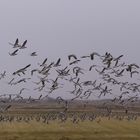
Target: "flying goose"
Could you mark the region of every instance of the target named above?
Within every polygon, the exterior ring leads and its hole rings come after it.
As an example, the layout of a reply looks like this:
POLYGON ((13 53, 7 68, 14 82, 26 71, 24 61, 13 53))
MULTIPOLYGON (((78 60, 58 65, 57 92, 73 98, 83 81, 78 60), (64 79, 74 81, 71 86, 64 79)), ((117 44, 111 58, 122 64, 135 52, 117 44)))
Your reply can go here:
POLYGON ((13 75, 17 75, 16 74, 20 76, 20 73, 25 74, 26 69, 32 65, 30 64, 26 66, 25 67, 18 70, 13 73, 13 75))
POLYGON ((76 55, 72 54, 70 55, 68 55, 68 59, 71 60, 73 57, 76 61, 77 58, 76 55))
POLYGON ((27 40, 24 41, 22 45, 20 44, 19 43, 19 39, 17 38, 14 44, 12 43, 8 43, 14 47, 12 48, 16 48, 23 49, 27 47, 25 46, 27 42, 27 40))
POLYGON ((8 83, 8 85, 12 85, 15 84, 11 82, 13 82, 15 78, 12 78, 8 83))
POLYGON ((18 48, 19 47, 19 43, 18 45, 19 41, 18 38, 17 38, 14 44, 9 42, 9 44, 13 46, 13 48, 18 48))
POLYGON ((6 75, 6 71, 4 71, 4 72, 0 74, 1 75, 0 78, 1 79, 5 77, 6 75))
POLYGON ((119 61, 124 55, 120 55, 120 56, 114 59, 113 61, 115 61, 115 63, 114 67, 116 67, 117 66, 119 61))
POLYGON ((37 56, 37 53, 35 52, 33 52, 29 55, 32 56, 37 56))
POLYGON ((18 49, 17 49, 13 52, 8 54, 11 56, 13 56, 17 55, 18 49))
POLYGON ((37 63, 41 66, 39 67, 41 67, 46 65, 47 59, 47 57, 42 63, 42 64, 37 63))
POLYGON ((61 58, 59 58, 56 63, 55 63, 53 67, 62 66, 60 64, 61 58))
POLYGON ((24 45, 26 45, 27 41, 26 39, 21 46, 20 44, 20 49, 28 48, 24 45))
POLYGON ((98 56, 100 56, 98 53, 94 52, 92 53, 91 54, 86 56, 82 56, 81 58, 87 58, 88 57, 92 60, 94 60, 95 55, 98 56))
POLYGON ((80 60, 76 60, 70 63, 68 64, 70 65, 78 63, 80 60))

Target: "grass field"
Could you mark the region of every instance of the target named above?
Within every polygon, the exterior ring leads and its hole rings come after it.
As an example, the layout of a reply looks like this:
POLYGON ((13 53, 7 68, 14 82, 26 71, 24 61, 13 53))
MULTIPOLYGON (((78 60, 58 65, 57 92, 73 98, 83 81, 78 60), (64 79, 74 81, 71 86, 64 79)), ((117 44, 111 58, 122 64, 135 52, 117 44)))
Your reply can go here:
POLYGON ((109 120, 105 119, 107 118, 102 118, 100 123, 96 123, 98 119, 92 122, 89 121, 81 122, 77 124, 73 124, 72 122, 68 121, 66 123, 62 123, 55 121, 56 122, 51 122, 48 124, 41 123, 35 122, 33 121, 29 123, 21 122, 22 123, 16 122, 9 123, 5 122, 1 122, 0 125, 0 140, 140 140, 140 119, 139 119, 135 121, 129 121, 125 120, 121 121, 113 119, 109 120))
POLYGON ((45 105, 20 104, 16 105, 12 105, 12 108, 0 115, 0 140, 140 140, 140 108, 134 108, 132 109, 130 108, 128 113, 126 114, 124 109, 120 107, 120 108, 117 107, 113 109, 111 115, 110 120, 107 120, 110 118, 104 114, 108 114, 106 110, 107 109, 102 108, 98 109, 97 107, 93 106, 90 105, 83 109, 81 105, 73 104, 73 108, 69 108, 69 111, 65 114, 69 116, 67 121, 62 123, 58 116, 59 112, 63 112, 63 108, 56 108, 55 104, 53 109, 51 106, 53 104, 49 104, 50 106, 49 107, 45 105), (54 117, 57 113, 57 119, 53 120, 49 120, 49 124, 46 123, 48 122, 43 123, 43 119, 44 120, 41 116, 48 116, 49 113, 49 115, 54 114, 54 117), (91 114, 93 114, 98 117, 96 117, 92 122, 88 119, 87 119, 82 122, 79 117, 86 113, 87 116, 91 116, 91 114), (1 121, 2 117, 2 116, 6 118, 6 116, 15 116, 14 121, 1 121), (79 122, 77 123, 72 123, 72 114, 78 116, 79 122), (135 116, 136 114, 137 118, 138 119, 130 120, 128 122, 127 117, 130 116, 135 116), (34 118, 27 122, 23 118, 27 118, 32 116, 34 118), (22 116, 22 121, 16 121, 16 117, 19 117, 22 116), (118 120, 120 119, 115 117, 117 116, 124 117, 123 120, 118 120), (41 119, 38 123, 35 118, 39 118, 37 117, 40 116, 41 119))

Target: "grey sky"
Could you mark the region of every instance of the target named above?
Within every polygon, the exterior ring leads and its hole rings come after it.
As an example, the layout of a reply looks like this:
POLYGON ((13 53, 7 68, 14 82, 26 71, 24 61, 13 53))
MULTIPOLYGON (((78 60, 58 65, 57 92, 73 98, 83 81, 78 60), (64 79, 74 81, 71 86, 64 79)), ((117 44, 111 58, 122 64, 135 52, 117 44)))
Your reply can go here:
POLYGON ((124 59, 129 62, 135 62, 139 64, 140 54, 139 56, 140 44, 140 15, 139 17, 140 9, 140 0, 21 0, 11 0, 13 1, 5 0, 0 0, 0 44, 1 48, 0 55, 1 71, 3 68, 7 68, 12 71, 15 70, 14 66, 16 67, 22 64, 27 64, 28 60, 32 61, 42 61, 45 57, 49 57, 53 59, 60 57, 64 58, 69 54, 73 53, 79 55, 88 54, 93 51, 103 54, 107 51, 111 52, 115 56, 122 54, 124 54, 124 59), (19 59, 9 57, 8 52, 12 51, 12 47, 7 42, 14 42, 17 36, 22 43, 26 38, 28 41, 28 49, 24 53, 28 54, 33 51, 37 51, 40 57, 34 59, 37 60, 32 60, 32 58, 26 57, 22 53, 19 59))
POLYGON ((122 53, 128 57, 136 56, 131 60, 137 60, 139 54, 138 51, 140 43, 139 39, 140 33, 140 15, 139 17, 140 9, 140 1, 136 0, 132 1, 133 0, 39 0, 26 0, 22 1, 16 0, 8 1, 10 0, 1 0, 0 9, 1 24, 0 39, 2 49, 7 51, 10 47, 8 44, 9 41, 14 41, 18 36, 21 41, 28 39, 28 46, 38 51, 44 55, 52 54, 51 55, 57 54, 58 56, 62 54, 67 54, 72 52, 77 53, 86 53, 93 51, 103 52, 108 51, 112 52, 114 54, 118 55, 122 53))

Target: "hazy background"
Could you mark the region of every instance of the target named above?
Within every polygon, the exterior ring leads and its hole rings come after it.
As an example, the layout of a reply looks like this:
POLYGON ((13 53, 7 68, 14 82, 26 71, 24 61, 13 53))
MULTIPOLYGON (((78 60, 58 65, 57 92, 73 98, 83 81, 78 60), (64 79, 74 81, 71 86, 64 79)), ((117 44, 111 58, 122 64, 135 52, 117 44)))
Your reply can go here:
MULTIPOLYGON (((139 56, 140 50, 140 0, 21 0, 0 0, 0 49, 1 47, 0 56, 0 71, 6 70, 13 73, 16 69, 29 63, 32 63, 40 61, 47 57, 53 60, 59 57, 66 59, 67 55, 73 53, 79 56, 88 54, 94 51, 103 54, 107 51, 111 52, 115 56, 119 56, 120 54, 124 54, 124 58, 127 62, 131 63, 135 62, 139 64, 140 54, 139 56), (12 46, 9 45, 8 42, 14 42, 17 37, 22 42, 27 39, 28 41, 27 45, 28 49, 24 50, 19 56, 11 57, 7 53, 13 51, 12 46), (28 54, 36 50, 39 56, 35 58, 31 58, 28 54)), ((0 92, 4 93, 4 89, 0 92)))

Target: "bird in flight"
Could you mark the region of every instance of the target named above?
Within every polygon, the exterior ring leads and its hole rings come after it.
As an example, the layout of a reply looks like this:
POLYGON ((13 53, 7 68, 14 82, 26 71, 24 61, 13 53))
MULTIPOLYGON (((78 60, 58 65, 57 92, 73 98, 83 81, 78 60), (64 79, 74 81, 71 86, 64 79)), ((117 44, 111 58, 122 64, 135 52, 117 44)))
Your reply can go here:
POLYGON ((76 61, 77 59, 76 55, 72 54, 70 55, 68 55, 68 60, 70 61, 73 57, 76 61))
POLYGON ((9 42, 9 44, 13 46, 13 48, 18 48, 19 47, 19 43, 18 45, 19 41, 18 38, 17 38, 14 44, 9 42))
POLYGON ((20 47, 20 49, 28 48, 24 45, 26 45, 27 41, 26 39, 20 47))
POLYGON ((37 53, 35 52, 33 52, 29 55, 32 56, 37 56, 37 53))
POLYGON ((16 74, 20 76, 20 73, 25 74, 26 69, 32 65, 30 64, 26 66, 25 67, 18 70, 13 73, 13 75, 17 75, 16 74))
POLYGON ((14 44, 9 42, 9 44, 13 46, 13 48, 16 48, 23 49, 27 47, 25 46, 27 42, 27 40, 24 41, 23 44, 19 44, 19 39, 17 38, 14 44))
POLYGON ((13 52, 8 54, 11 56, 13 56, 17 55, 18 49, 17 49, 13 52))

